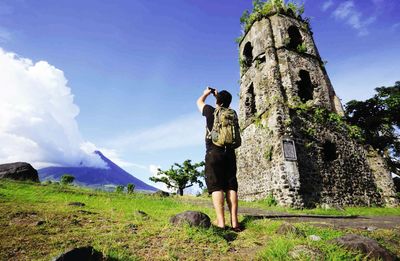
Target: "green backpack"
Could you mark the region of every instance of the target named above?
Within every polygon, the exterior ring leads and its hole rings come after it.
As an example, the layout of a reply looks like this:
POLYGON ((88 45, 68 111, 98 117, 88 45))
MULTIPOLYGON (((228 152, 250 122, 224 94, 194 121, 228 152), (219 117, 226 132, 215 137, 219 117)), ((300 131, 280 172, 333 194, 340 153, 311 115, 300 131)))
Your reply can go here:
POLYGON ((221 107, 217 107, 214 112, 214 120, 213 127, 211 131, 207 129, 208 133, 207 137, 212 140, 213 144, 220 147, 229 147, 234 149, 238 148, 241 144, 240 130, 238 122, 238 118, 236 113, 233 109, 221 107))

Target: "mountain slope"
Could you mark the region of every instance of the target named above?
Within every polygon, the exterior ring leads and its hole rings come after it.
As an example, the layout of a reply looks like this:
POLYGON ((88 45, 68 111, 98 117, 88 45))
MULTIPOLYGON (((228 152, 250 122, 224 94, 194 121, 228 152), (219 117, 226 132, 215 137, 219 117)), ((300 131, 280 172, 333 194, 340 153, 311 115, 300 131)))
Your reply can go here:
POLYGON ((141 190, 154 191, 159 190, 147 184, 133 176, 121 168, 106 157, 99 151, 94 152, 99 155, 108 165, 108 169, 104 169, 89 167, 49 167, 38 170, 40 180, 44 180, 51 179, 59 180, 63 174, 69 174, 75 176, 75 182, 88 186, 92 186, 115 185, 125 185, 131 183, 135 185, 135 189, 141 190))

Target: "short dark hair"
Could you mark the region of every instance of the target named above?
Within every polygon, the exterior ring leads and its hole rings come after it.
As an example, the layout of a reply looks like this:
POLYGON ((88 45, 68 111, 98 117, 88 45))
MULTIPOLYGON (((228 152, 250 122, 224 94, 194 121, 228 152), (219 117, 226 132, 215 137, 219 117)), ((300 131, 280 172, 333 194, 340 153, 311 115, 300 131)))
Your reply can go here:
POLYGON ((229 107, 232 100, 232 96, 228 91, 224 90, 222 91, 217 93, 216 100, 216 102, 219 106, 227 108, 229 107))

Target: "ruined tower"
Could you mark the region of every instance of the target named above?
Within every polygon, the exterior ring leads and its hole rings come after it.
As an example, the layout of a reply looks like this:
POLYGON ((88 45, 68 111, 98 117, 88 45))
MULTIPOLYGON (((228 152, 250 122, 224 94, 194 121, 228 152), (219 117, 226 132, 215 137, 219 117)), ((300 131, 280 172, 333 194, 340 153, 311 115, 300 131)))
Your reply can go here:
POLYGON ((239 48, 241 69, 240 90, 239 119, 242 132, 242 145, 237 151, 238 180, 239 184, 239 198, 246 200, 262 199, 272 195, 280 205, 296 207, 312 207, 323 204, 334 205, 377 205, 396 203, 393 184, 390 175, 379 156, 370 154, 353 138, 352 128, 340 120, 344 110, 332 86, 314 42, 308 23, 290 9, 277 11, 276 9, 254 22, 244 36, 239 48))

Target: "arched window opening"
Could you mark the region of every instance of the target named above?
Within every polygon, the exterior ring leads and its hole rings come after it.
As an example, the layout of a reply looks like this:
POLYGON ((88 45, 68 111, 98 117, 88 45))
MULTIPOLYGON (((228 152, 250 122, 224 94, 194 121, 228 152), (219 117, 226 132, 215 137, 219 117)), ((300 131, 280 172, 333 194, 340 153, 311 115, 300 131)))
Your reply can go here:
POLYGON ((251 42, 247 42, 244 48, 243 52, 244 62, 247 67, 250 67, 252 63, 253 59, 253 46, 252 48, 251 42))
POLYGON ((313 94, 314 88, 312 83, 311 80, 309 72, 308 72, 304 70, 300 70, 299 74, 300 80, 301 81, 297 81, 298 90, 298 94, 302 102, 306 102, 313 99, 313 94))
POLYGON ((246 118, 252 118, 256 113, 255 96, 254 92, 254 88, 253 83, 251 83, 246 93, 245 100, 245 108, 246 118))
POLYGON ((290 39, 289 43, 287 46, 288 48, 296 50, 298 46, 302 44, 303 42, 302 36, 301 36, 300 32, 296 26, 290 26, 288 30, 288 34, 290 39))
POLYGON ((332 141, 326 141, 323 146, 323 152, 324 160, 329 162, 332 161, 336 160, 338 156, 337 153, 337 149, 336 144, 331 142, 332 141))

